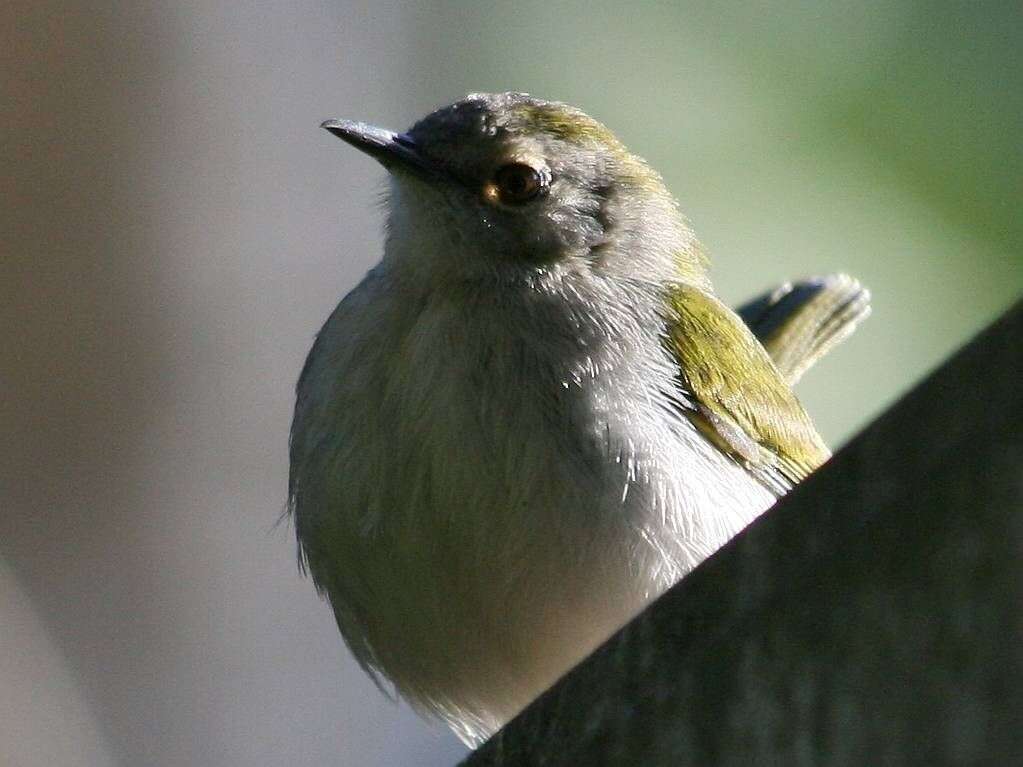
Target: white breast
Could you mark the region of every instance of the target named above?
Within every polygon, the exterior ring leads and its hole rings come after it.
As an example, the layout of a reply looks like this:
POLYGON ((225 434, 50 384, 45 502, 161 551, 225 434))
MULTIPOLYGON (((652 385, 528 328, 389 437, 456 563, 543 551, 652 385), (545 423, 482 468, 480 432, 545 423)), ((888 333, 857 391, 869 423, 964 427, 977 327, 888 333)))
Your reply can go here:
POLYGON ((679 411, 675 364, 662 345, 657 296, 649 286, 604 282, 589 272, 550 274, 532 285, 494 290, 479 286, 407 296, 379 270, 348 296, 322 331, 302 384, 293 437, 301 493, 295 504, 296 524, 314 576, 330 597, 345 637, 361 662, 384 673, 415 703, 449 720, 468 741, 483 737, 504 722, 624 622, 773 502, 773 497, 702 438, 679 411))

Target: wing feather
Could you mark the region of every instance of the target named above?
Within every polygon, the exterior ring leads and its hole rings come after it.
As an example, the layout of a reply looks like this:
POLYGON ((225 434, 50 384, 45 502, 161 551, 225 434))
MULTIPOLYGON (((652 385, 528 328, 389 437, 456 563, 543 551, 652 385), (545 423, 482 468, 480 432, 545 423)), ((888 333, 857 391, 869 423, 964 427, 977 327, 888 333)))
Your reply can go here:
POLYGON ((746 467, 772 492, 780 496, 827 459, 830 454, 807 414, 765 349, 739 317, 711 294, 693 286, 681 284, 671 288, 669 302, 671 307, 667 335, 669 348, 678 360, 680 383, 696 404, 686 414, 707 437, 721 449, 746 467))

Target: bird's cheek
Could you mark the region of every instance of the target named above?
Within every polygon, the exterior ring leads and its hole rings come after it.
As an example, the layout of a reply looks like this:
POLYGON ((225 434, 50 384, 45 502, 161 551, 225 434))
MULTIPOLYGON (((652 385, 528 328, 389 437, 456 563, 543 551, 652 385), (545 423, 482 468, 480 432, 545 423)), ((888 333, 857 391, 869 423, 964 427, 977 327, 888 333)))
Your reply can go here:
POLYGON ((577 210, 570 208, 563 208, 551 212, 549 217, 550 225, 548 229, 551 239, 556 240, 556 247, 563 251, 567 251, 577 254, 582 251, 588 250, 601 244, 606 240, 606 234, 600 221, 592 216, 582 214, 577 210))

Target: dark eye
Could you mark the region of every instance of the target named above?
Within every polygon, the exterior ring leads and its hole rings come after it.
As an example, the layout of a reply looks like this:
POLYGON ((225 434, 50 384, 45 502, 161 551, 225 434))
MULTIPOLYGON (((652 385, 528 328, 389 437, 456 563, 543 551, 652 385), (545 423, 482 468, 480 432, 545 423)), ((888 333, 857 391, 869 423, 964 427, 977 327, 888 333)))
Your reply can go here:
POLYGON ((510 205, 521 204, 533 199, 547 190, 549 183, 549 174, 546 169, 542 171, 521 163, 514 163, 503 166, 495 172, 493 184, 501 202, 510 205))

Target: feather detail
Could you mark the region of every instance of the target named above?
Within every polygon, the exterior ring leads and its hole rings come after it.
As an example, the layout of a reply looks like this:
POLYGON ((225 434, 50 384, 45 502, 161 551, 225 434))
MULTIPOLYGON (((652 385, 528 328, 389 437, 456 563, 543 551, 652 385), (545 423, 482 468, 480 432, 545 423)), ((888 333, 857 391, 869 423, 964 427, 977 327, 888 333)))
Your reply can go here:
POLYGON ((753 332, 790 385, 794 385, 813 364, 851 334, 870 313, 870 292, 851 276, 844 274, 833 274, 822 277, 814 277, 794 283, 787 282, 770 292, 761 295, 739 308, 737 312, 753 332))
POLYGON ((711 442, 749 470, 767 489, 779 496, 829 458, 830 453, 784 377, 765 349, 738 316, 711 294, 690 285, 679 284, 672 287, 669 296, 670 313, 667 337, 669 349, 678 360, 680 381, 685 391, 694 399, 695 409, 686 412, 690 419, 711 442))

